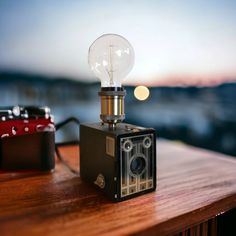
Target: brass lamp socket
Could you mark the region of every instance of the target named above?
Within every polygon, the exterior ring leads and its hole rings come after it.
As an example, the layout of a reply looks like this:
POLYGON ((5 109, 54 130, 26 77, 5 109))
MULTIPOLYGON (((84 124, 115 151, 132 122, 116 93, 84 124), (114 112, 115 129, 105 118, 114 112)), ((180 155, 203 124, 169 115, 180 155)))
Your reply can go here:
POLYGON ((101 99, 101 112, 100 117, 103 122, 108 124, 110 128, 114 128, 117 123, 121 122, 125 119, 124 104, 124 98, 126 94, 126 91, 121 87, 102 87, 100 92, 98 93, 101 99))

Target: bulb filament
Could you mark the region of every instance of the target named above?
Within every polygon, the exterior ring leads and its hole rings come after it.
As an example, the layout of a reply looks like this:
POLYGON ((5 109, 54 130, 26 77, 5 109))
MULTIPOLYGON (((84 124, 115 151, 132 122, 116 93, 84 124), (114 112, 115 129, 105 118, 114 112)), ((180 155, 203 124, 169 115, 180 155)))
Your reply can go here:
POLYGON ((113 52, 113 45, 110 45, 109 48, 109 63, 110 67, 108 72, 110 80, 110 86, 114 85, 113 76, 113 71, 114 73, 113 68, 112 56, 113 52))

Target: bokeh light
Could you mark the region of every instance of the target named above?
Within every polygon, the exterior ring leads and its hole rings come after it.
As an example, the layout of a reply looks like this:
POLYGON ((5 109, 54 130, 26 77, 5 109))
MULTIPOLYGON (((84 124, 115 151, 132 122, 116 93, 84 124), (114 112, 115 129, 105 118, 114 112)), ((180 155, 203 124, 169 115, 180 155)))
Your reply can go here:
POLYGON ((134 91, 134 94, 135 98, 141 101, 142 101, 146 100, 149 96, 150 93, 148 88, 145 86, 137 86, 134 91))

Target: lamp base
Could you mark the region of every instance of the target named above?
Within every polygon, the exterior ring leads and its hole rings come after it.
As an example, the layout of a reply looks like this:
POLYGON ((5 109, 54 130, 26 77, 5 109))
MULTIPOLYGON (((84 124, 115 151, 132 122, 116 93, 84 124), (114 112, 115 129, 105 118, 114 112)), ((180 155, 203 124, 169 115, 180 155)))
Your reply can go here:
POLYGON ((100 117, 103 122, 106 123, 110 124, 110 128, 121 122, 125 119, 124 106, 124 98, 126 94, 126 91, 121 87, 102 87, 100 93, 99 91, 99 95, 101 98, 101 113, 100 117))

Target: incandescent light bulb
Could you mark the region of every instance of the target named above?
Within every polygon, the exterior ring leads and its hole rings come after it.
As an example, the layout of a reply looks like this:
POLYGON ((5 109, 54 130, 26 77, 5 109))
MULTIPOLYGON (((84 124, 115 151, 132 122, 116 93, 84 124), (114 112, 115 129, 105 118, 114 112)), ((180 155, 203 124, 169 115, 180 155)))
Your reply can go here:
POLYGON ((134 51, 132 45, 123 37, 119 35, 115 34, 104 34, 97 39, 93 42, 89 49, 88 58, 89 65, 91 69, 97 78, 98 77, 101 81, 101 87, 122 87, 122 80, 126 77, 133 67, 134 63, 134 51))

